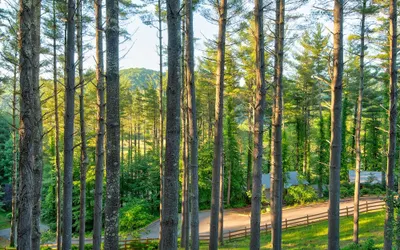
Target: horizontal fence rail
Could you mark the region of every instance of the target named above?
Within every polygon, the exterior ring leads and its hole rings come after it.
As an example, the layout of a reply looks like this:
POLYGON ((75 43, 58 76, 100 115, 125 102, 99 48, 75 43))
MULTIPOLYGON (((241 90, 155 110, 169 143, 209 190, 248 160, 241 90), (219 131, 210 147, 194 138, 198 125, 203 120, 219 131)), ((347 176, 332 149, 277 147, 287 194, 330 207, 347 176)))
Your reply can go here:
MULTIPOLYGON (((328 219, 328 211, 319 213, 296 218, 288 219, 286 218, 282 220, 282 229, 286 229, 301 226, 306 226, 317 222, 324 221, 328 219)), ((372 212, 373 211, 382 210, 385 206, 385 202, 381 200, 376 201, 360 201, 359 210, 360 213, 372 212)), ((141 239, 130 239, 120 240, 120 249, 131 249, 130 245, 135 243, 148 245, 153 244, 159 240, 158 238, 143 238, 141 239)), ((224 240, 233 240, 250 236, 251 231, 249 227, 245 227, 245 228, 237 230, 225 232, 223 233, 224 240)), ((349 207, 345 207, 340 209, 339 215, 342 217, 346 216, 347 217, 353 216, 354 208, 353 206, 349 207)), ((271 226, 267 223, 260 226, 261 231, 266 234, 271 231, 271 226)), ((209 234, 200 234, 199 237, 200 241, 209 241, 209 234)), ((42 246, 55 247, 55 244, 46 244, 42 246)), ((3 248, 9 250, 16 248, 3 248)))

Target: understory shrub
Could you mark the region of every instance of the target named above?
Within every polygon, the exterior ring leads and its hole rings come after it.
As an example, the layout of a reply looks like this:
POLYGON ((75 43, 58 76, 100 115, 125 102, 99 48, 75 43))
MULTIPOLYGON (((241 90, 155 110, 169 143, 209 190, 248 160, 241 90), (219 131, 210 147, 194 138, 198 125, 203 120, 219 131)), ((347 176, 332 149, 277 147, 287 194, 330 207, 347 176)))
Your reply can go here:
POLYGON ((361 244, 357 244, 353 243, 341 249, 344 250, 377 250, 380 248, 375 247, 375 243, 373 239, 370 238, 361 244))
POLYGON ((150 241, 146 243, 147 242, 144 242, 134 241, 130 243, 129 248, 133 250, 153 250, 158 249, 158 241, 150 241))
POLYGON ((120 215, 120 231, 123 232, 132 233, 146 226, 156 219, 157 217, 150 212, 151 211, 148 204, 144 201, 136 199, 126 204, 121 208, 120 215))
MULTIPOLYGON (((91 244, 85 244, 84 249, 87 250, 92 250, 93 249, 93 245, 91 244)), ((77 245, 73 245, 71 249, 72 250, 79 250, 79 246, 77 245)))
MULTIPOLYGON (((264 185, 262 186, 261 199, 261 205, 264 206, 268 205, 269 204, 269 200, 267 198, 265 194, 266 194, 266 189, 264 185)), ((250 190, 245 192, 247 193, 246 194, 249 200, 251 200, 252 196, 252 191, 250 190)))
POLYGON ((297 186, 292 186, 287 189, 287 193, 284 198, 287 205, 300 204, 304 204, 304 203, 316 201, 318 198, 318 196, 315 190, 312 186, 304 185, 299 185, 297 186))

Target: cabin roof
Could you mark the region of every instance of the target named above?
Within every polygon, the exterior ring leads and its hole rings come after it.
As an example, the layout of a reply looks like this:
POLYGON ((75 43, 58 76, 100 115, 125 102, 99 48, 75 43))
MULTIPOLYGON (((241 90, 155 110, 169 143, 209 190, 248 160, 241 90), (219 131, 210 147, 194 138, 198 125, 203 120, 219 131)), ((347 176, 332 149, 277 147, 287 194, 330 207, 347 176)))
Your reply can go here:
MULTIPOLYGON (((302 184, 309 184, 307 181, 300 178, 299 179, 299 175, 297 171, 291 171, 284 173, 284 178, 285 182, 284 187, 286 189, 290 187, 291 186, 296 186, 302 184)), ((271 179, 270 173, 266 174, 263 174, 262 177, 262 185, 265 186, 266 189, 270 189, 270 177, 271 179)))

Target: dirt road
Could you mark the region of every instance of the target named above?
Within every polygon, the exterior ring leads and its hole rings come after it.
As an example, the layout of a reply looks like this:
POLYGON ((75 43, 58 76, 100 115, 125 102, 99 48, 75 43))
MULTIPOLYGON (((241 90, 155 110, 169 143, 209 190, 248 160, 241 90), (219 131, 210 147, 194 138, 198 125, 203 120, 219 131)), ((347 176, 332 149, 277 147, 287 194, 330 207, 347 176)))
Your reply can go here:
MULTIPOLYGON (((236 230, 243 229, 246 227, 250 228, 250 207, 245 209, 236 209, 226 210, 224 213, 224 232, 234 231, 236 230)), ((283 220, 296 218, 308 215, 318 214, 319 213, 326 212, 328 209, 328 202, 324 202, 310 205, 287 208, 283 210, 283 220)), ((209 231, 210 211, 202 211, 199 215, 199 219, 200 223, 199 227, 199 231, 201 235, 208 235, 209 231)), ((142 238, 159 238, 159 221, 155 221, 155 222, 148 226, 145 230, 141 235, 142 238)), ((353 206, 353 199, 345 199, 341 201, 340 208, 351 207, 353 206)), ((261 217, 261 225, 270 224, 270 213, 264 213, 261 217)), ((380 199, 374 197, 364 197, 360 199, 363 201, 376 201, 380 199)))

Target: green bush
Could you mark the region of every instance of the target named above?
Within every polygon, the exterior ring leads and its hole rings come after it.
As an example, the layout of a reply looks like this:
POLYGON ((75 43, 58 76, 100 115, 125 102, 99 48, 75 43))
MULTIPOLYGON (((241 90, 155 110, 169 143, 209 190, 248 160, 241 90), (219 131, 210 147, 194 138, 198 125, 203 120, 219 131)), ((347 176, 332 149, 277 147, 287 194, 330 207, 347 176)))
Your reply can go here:
MULTIPOLYGON (((269 200, 267 199, 265 193, 266 195, 266 189, 264 185, 263 184, 262 189, 261 195, 262 194, 261 199, 261 203, 264 207, 265 206, 269 204, 269 200)), ((252 192, 253 191, 250 190, 246 191, 246 194, 249 200, 251 200, 252 196, 252 192)))
POLYGON ((343 198, 349 197, 353 197, 354 193, 354 185, 348 184, 344 184, 346 185, 341 185, 340 190, 340 197, 343 198))
POLYGON ((377 250, 380 248, 375 247, 375 243, 373 239, 369 238, 362 244, 357 244, 353 243, 341 249, 344 250, 377 250))
MULTIPOLYGON (((41 245, 40 250, 52 250, 52 248, 48 246, 42 246, 41 245)), ((9 249, 8 247, 7 249, 9 249)))
POLYGON ((361 195, 365 195, 372 194, 372 190, 369 188, 365 187, 360 190, 361 195))
MULTIPOLYGON (((93 245, 91 244, 85 244, 84 249, 87 250, 92 250, 93 249, 93 245)), ((79 246, 77 245, 73 245, 71 249, 72 250, 79 250, 79 246)))
POLYGON ((375 188, 372 190, 372 194, 377 195, 381 195, 386 193, 379 188, 375 188))
POLYGON ((153 250, 158 249, 158 241, 149 241, 148 243, 144 242, 134 241, 135 242, 131 242, 129 246, 131 250, 153 250))
POLYGON ((316 201, 318 198, 317 194, 313 187, 305 185, 300 185, 296 186, 292 186, 287 189, 287 193, 284 199, 287 205, 299 204, 303 204, 309 202, 316 201))
POLYGON ((145 227, 156 219, 157 217, 150 213, 150 209, 148 205, 143 201, 135 199, 127 204, 121 209, 120 214, 120 231, 127 232, 131 233, 145 227))
POLYGON ((44 243, 54 242, 56 238, 56 233, 54 231, 48 230, 44 232, 41 235, 41 242, 44 243))

